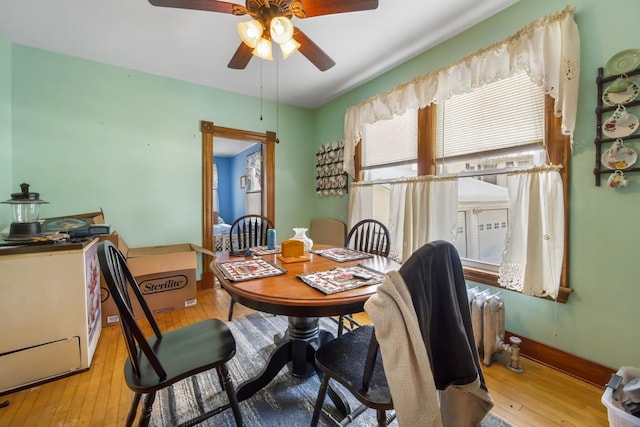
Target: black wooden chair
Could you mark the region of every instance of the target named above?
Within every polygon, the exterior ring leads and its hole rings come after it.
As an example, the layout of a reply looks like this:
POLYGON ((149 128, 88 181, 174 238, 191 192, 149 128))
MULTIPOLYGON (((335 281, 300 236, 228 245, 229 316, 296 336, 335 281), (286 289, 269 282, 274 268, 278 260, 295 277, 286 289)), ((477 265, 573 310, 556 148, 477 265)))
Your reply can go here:
POLYGON ((217 319, 208 319, 167 332, 161 332, 136 282, 127 265, 124 257, 111 242, 105 241, 98 245, 98 256, 102 273, 118 310, 121 327, 129 355, 124 367, 124 376, 128 387, 135 393, 127 420, 126 425, 131 426, 135 418, 141 397, 146 394, 139 422, 140 427, 148 425, 156 392, 179 381, 205 371, 215 368, 222 389, 226 392, 229 403, 218 407, 182 425, 194 425, 231 407, 237 425, 242 426, 242 419, 235 391, 226 363, 236 354, 236 343, 234 337, 224 322, 217 319), (153 331, 153 336, 147 339, 135 318, 132 303, 133 299, 138 302, 144 314, 144 318, 153 331))
MULTIPOLYGON (((250 214, 239 217, 232 224, 230 230, 230 255, 238 255, 243 254, 252 247, 267 245, 267 230, 274 228, 273 223, 266 217, 259 215, 250 214)), ((232 320, 235 301, 232 296, 231 299, 228 316, 228 321, 232 320)))
POLYGON ((368 253, 388 257, 390 250, 390 233, 387 227, 379 221, 372 219, 365 219, 357 223, 350 229, 345 242, 345 247, 368 253))
MULTIPOLYGON (((402 266, 398 272, 409 292, 417 318, 421 340, 425 344, 428 360, 406 360, 408 366, 418 365, 422 368, 431 370, 436 391, 469 384, 479 379, 479 385, 488 395, 474 341, 463 269, 455 247, 448 242, 436 241, 425 245, 413 254, 402 266)), ((319 347, 315 354, 316 365, 322 374, 321 384, 314 410, 311 427, 317 426, 330 381, 338 381, 363 404, 342 420, 331 419, 333 425, 345 425, 369 407, 377 411, 378 426, 385 426, 395 417, 400 401, 395 407, 382 362, 374 325, 363 325, 319 347)), ((431 396, 417 396, 401 395, 399 399, 412 399, 419 404, 431 396)), ((490 409, 489 403, 483 400, 484 408, 474 407, 480 411, 490 409)), ((442 409, 443 401, 439 410, 443 416, 453 413, 442 409)), ((470 419, 472 424, 478 413, 474 412, 470 419)), ((390 329, 390 325, 384 325, 386 330, 390 329)), ((452 401, 447 396, 447 405, 452 401)))
MULTIPOLYGON (((345 247, 372 254, 387 257, 390 251, 390 233, 387 227, 381 222, 374 219, 365 219, 355 224, 350 230, 345 240, 345 247)), ((344 315, 338 317, 338 336, 342 335, 345 325, 345 321, 349 322, 350 329, 361 326, 351 315, 344 315)))

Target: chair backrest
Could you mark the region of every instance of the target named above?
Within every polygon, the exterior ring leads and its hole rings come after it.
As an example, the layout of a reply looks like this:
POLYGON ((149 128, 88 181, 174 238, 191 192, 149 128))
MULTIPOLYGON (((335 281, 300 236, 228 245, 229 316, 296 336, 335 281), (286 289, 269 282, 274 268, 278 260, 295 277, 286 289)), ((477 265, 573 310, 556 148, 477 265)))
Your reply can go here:
POLYGON ((379 221, 372 219, 365 219, 355 224, 350 230, 345 241, 345 247, 376 255, 388 256, 390 251, 390 233, 387 227, 379 221))
POLYGON ((346 224, 341 221, 329 218, 316 218, 311 220, 310 231, 310 238, 313 240, 314 244, 319 244, 337 246, 339 247, 344 245, 347 230, 346 228, 346 224))
POLYGON ((230 231, 230 246, 231 252, 241 251, 256 246, 262 246, 267 244, 267 230, 274 227, 272 222, 264 216, 251 214, 253 215, 245 215, 238 218, 232 223, 230 231), (234 234, 237 240, 234 243, 234 234))
POLYGON ((140 359, 143 353, 160 379, 166 379, 166 373, 135 318, 130 290, 145 315, 147 321, 153 330, 156 341, 162 340, 162 335, 152 314, 121 252, 109 240, 99 243, 98 250, 98 257, 102 273, 109 290, 110 295, 113 299, 119 313, 121 329, 124 337, 133 371, 139 377, 141 373, 140 366, 140 359))

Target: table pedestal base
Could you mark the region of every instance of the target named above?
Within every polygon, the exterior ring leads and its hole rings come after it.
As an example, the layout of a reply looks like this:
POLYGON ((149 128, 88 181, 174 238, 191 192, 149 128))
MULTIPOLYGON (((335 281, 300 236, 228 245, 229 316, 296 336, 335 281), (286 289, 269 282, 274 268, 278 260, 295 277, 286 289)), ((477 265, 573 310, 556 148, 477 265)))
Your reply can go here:
MULTIPOLYGON (((320 330, 317 317, 298 317, 290 316, 288 328, 281 341, 271 355, 262 371, 255 377, 240 384, 236 392, 238 401, 242 401, 249 398, 269 383, 282 369, 285 365, 289 366, 291 374, 297 377, 309 377, 315 374, 321 375, 315 364, 315 353, 317 348, 324 343, 334 338, 329 331, 320 330)), ((340 412, 345 415, 351 412, 348 403, 342 394, 330 387, 328 394, 340 412)))

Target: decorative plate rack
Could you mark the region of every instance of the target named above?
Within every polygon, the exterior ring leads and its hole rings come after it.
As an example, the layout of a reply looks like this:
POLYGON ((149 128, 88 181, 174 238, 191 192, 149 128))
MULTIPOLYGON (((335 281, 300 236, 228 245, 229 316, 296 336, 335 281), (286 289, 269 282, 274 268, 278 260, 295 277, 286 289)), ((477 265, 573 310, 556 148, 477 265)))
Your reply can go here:
MULTIPOLYGON (((637 115, 640 109, 632 108, 640 106, 640 97, 638 97, 638 82, 631 78, 640 74, 640 67, 622 74, 605 75, 604 69, 600 66, 596 80, 597 87, 596 128, 596 137, 594 141, 596 148, 594 173, 596 187, 601 185, 602 174, 609 175, 608 185, 614 188, 616 180, 613 174, 620 177, 629 172, 640 172, 640 167, 634 166, 637 156, 636 151, 632 143, 639 139, 637 115), (624 90, 612 89, 625 79, 628 80, 624 90)), ((625 178, 623 186, 627 183, 625 178)))
POLYGON ((320 146, 316 155, 317 160, 316 169, 316 181, 317 179, 316 194, 319 196, 342 196, 348 193, 348 174, 343 171, 344 147, 344 141, 340 140, 326 143, 320 146))

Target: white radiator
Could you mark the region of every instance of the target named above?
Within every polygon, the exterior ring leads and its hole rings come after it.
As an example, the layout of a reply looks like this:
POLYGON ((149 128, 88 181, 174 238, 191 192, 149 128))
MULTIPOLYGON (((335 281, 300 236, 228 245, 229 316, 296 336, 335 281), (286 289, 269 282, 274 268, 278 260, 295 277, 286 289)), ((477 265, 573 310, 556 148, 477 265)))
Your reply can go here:
POLYGON ((493 361, 499 358, 505 359, 505 365, 511 370, 521 374, 523 370, 519 363, 520 353, 519 345, 522 341, 516 336, 509 337, 511 344, 505 344, 505 311, 504 302, 499 292, 491 295, 489 290, 482 291, 477 288, 467 288, 475 342, 481 360, 486 366, 490 366, 493 361))

